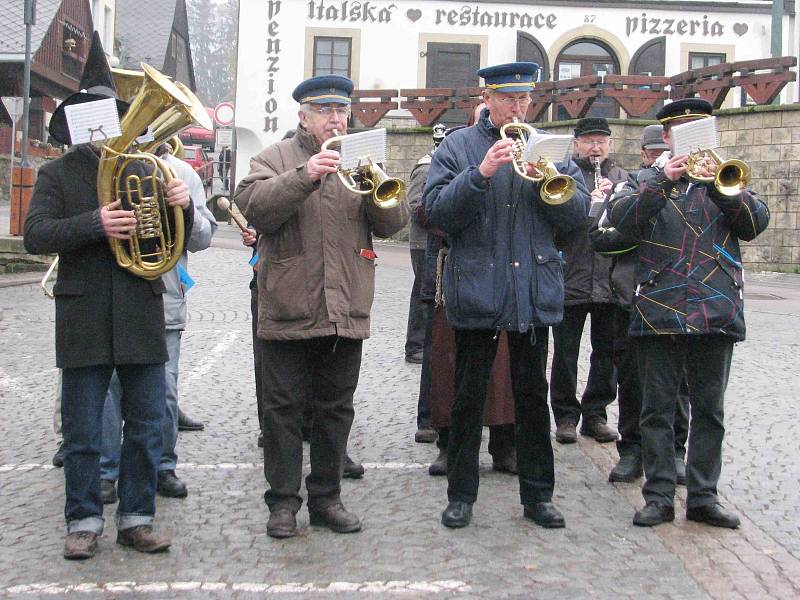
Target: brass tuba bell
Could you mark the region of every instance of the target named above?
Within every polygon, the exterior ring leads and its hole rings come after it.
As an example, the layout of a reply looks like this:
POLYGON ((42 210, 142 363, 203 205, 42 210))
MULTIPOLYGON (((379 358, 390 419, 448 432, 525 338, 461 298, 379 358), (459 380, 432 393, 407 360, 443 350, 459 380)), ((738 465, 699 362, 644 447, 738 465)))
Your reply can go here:
MULTIPOLYGON (((177 263, 183 251, 185 234, 182 208, 167 206, 164 186, 175 177, 168 163, 151 154, 130 149, 136 139, 159 115, 175 107, 185 107, 187 118, 194 118, 191 100, 165 76, 143 62, 143 79, 138 92, 121 122, 121 135, 106 142, 102 148, 97 177, 97 194, 101 208, 120 199, 124 210, 133 210, 137 223, 128 240, 109 238, 109 244, 119 266, 140 277, 154 279, 172 269, 177 263), (148 165, 146 175, 135 166, 142 161, 148 165)), ((167 138, 156 141, 162 144, 167 138)))
POLYGON ((503 125, 500 129, 500 134, 502 139, 514 138, 512 166, 517 175, 525 179, 539 184, 539 193, 543 202, 550 205, 558 205, 563 204, 570 200, 575 194, 577 187, 575 180, 569 176, 559 173, 553 162, 549 161, 542 157, 532 167, 534 174, 528 175, 527 168, 530 163, 524 160, 524 154, 528 139, 536 131, 531 125, 519 121, 515 116, 513 122, 503 125))
POLYGON ((745 189, 749 181, 751 172, 749 165, 745 162, 737 159, 722 160, 720 156, 712 149, 702 151, 696 150, 689 153, 686 164, 687 168, 686 174, 689 179, 698 183, 713 183, 720 194, 727 196, 737 196, 745 189), (712 176, 702 176, 701 169, 704 165, 712 167, 716 165, 716 173, 712 176))
MULTIPOLYGON (((364 164, 360 162, 356 167, 349 169, 338 168, 337 174, 343 185, 349 190, 356 194, 367 195, 371 194, 375 205, 383 209, 395 208, 400 202, 400 198, 406 187, 402 180, 388 176, 379 165, 367 157, 364 164)), ((325 141, 321 146, 321 150, 326 150, 335 144, 340 144, 343 136, 339 136, 338 132, 334 130, 335 136, 325 141)))

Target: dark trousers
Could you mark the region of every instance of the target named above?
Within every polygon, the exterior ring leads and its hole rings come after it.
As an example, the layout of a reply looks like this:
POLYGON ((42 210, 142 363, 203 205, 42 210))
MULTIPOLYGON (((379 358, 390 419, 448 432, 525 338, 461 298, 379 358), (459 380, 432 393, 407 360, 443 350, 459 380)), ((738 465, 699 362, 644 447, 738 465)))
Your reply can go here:
POLYGON ((424 320, 425 324, 423 350, 423 361, 421 367, 420 385, 419 390, 417 412, 417 428, 430 427, 431 422, 430 396, 432 373, 432 335, 435 305, 433 301, 426 301, 422 303, 424 320))
POLYGON ((310 445, 311 471, 306 480, 309 510, 318 510, 339 501, 343 459, 353 418, 353 395, 358 382, 363 341, 327 336, 305 340, 279 341, 263 341, 262 381, 263 391, 264 471, 269 487, 264 496, 269 508, 286 507, 296 512, 301 504, 300 490, 303 458, 301 429, 305 404, 310 392, 313 402, 313 417, 310 445))
MULTIPOLYGON (((488 452, 493 458, 498 460, 507 456, 511 451, 515 449, 515 424, 503 424, 501 425, 488 425, 489 437, 488 452)), ((445 450, 448 448, 449 436, 449 427, 437 428, 437 448, 445 450)))
POLYGON ((564 307, 563 322, 553 328, 554 351, 551 375, 550 394, 553 414, 557 424, 568 421, 577 423, 582 415, 585 423, 594 417, 607 421, 606 407, 617 397, 617 382, 613 359, 614 325, 614 313, 623 309, 610 304, 578 304, 564 307), (587 384, 579 403, 577 399, 577 366, 582 334, 586 317, 591 314, 590 338, 591 344, 590 367, 587 384))
MULTIPOLYGON (((620 439, 617 443, 617 449, 620 456, 627 454, 641 457, 641 442, 640 419, 642 403, 642 387, 629 333, 630 311, 620 310, 615 313, 614 361, 617 371, 619 411, 618 429, 620 434, 620 439)), ((674 430, 676 456, 684 459, 686 452, 686 446, 689 430, 689 403, 688 384, 684 373, 681 384, 675 411, 674 430)))
POLYGON ((259 430, 263 429, 263 402, 262 379, 262 358, 264 341, 257 336, 258 313, 258 290, 256 286, 251 286, 251 307, 252 329, 252 336, 255 384, 259 430))
POLYGON ((420 293, 423 276, 423 272, 425 259, 425 249, 410 249, 411 262, 414 275, 414 279, 409 304, 405 350, 407 356, 418 352, 423 351, 426 324, 424 303, 420 299, 420 293))
MULTIPOLYGON (((98 365, 89 367, 63 369, 61 408, 64 443, 64 465, 66 500, 65 515, 69 531, 91 531, 101 534, 103 509, 100 490, 100 463, 103 411, 110 380, 115 367, 111 365, 98 365)), ((165 407, 165 372, 163 364, 117 365, 116 370, 122 386, 122 415, 124 424, 119 473, 119 498, 118 514, 120 529, 150 523, 155 513, 156 474, 162 450, 162 435, 161 430, 165 407)))
POLYGON ((673 422, 680 386, 685 374, 688 383, 691 414, 687 468, 687 507, 697 507, 717 502, 717 483, 721 468, 721 450, 724 433, 724 393, 727 385, 733 349, 733 339, 720 335, 653 335, 634 338, 634 347, 643 389, 641 421, 642 457, 646 480, 642 490, 646 502, 652 501, 672 506, 676 482, 673 422))
MULTIPOLYGON (((546 328, 537 328, 531 333, 508 332, 511 377, 515 406, 515 437, 521 502, 527 504, 552 500, 554 486, 554 462, 550 434, 550 421, 547 399, 546 369, 548 346, 548 333, 546 328)), ((448 500, 472 503, 476 500, 479 482, 479 455, 485 403, 489 376, 497 349, 497 338, 495 330, 456 330, 455 400, 452 410, 448 446, 448 500)))

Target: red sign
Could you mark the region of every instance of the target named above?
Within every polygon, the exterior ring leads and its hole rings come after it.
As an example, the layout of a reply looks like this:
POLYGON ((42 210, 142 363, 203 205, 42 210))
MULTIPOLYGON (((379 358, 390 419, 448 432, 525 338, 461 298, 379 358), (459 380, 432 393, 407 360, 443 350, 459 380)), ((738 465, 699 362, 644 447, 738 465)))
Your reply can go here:
POLYGON ((232 125, 234 121, 234 105, 229 102, 222 102, 217 105, 214 110, 214 120, 218 126, 225 127, 232 125))

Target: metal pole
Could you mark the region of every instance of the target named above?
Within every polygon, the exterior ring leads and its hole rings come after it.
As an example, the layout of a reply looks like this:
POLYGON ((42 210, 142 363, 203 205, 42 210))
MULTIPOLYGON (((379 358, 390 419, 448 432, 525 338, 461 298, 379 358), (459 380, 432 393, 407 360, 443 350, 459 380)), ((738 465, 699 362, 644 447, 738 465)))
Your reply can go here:
POLYGON ((23 82, 23 130, 21 154, 21 166, 25 168, 29 167, 27 152, 28 143, 29 123, 30 83, 31 59, 31 29, 33 24, 35 24, 35 0, 25 0, 25 5, 24 16, 26 28, 25 51, 24 77, 23 82))
POLYGON ((11 141, 10 164, 10 171, 9 182, 10 186, 9 191, 9 201, 13 194, 13 173, 15 158, 15 149, 16 127, 17 118, 12 118, 12 137, 11 141))
POLYGON ((778 57, 782 55, 782 20, 783 16, 784 0, 773 0, 772 5, 771 36, 771 57, 778 57))

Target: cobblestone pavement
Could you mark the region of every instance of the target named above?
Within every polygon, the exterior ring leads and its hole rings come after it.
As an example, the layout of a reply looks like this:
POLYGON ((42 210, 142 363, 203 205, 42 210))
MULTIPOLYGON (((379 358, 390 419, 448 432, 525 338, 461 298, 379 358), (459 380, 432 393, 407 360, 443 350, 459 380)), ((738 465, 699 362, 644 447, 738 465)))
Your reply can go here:
POLYGON ((343 501, 364 519, 364 532, 345 536, 309 526, 306 510, 299 512, 301 535, 281 542, 265 536, 267 513, 262 497, 265 486, 258 447, 250 336, 247 252, 237 244, 235 231, 224 225, 214 248, 191 257, 190 266, 197 285, 190 293, 190 324, 183 338, 180 389, 183 410, 206 423, 205 432, 180 434, 178 473, 190 486, 188 499, 158 499, 157 526, 175 533, 172 549, 164 555, 144 556, 116 546, 112 506, 96 558, 79 564, 63 560, 63 473, 49 465, 56 441, 51 426, 54 385, 53 305, 34 284, 0 288, 0 409, 0 596, 19 598, 71 596, 123 598, 394 597, 707 599, 797 598, 800 594, 800 477, 796 458, 797 318, 800 313, 800 280, 788 276, 756 278, 748 308, 749 341, 737 347, 727 401, 727 433, 720 493, 745 518, 739 531, 722 531, 686 522, 680 509, 675 522, 652 530, 631 525, 633 510, 642 504, 638 484, 608 484, 607 473, 617 456, 612 444, 601 445, 585 439, 572 446, 556 445, 556 499, 568 522, 565 530, 544 530, 523 519, 515 478, 492 472, 488 454, 482 454, 482 481, 472 527, 451 531, 438 523, 446 501, 444 479, 428 477, 426 467, 436 454, 433 446, 413 443, 419 367, 402 361, 410 277, 406 248, 381 245, 371 339, 366 344, 349 453, 368 466, 364 480, 343 482, 343 501))

